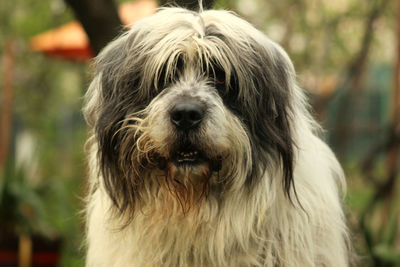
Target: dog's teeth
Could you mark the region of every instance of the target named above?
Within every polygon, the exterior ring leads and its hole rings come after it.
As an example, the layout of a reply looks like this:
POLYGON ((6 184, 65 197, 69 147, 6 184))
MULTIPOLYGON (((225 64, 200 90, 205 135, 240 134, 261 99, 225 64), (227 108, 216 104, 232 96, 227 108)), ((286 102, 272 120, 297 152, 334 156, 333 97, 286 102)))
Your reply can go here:
POLYGON ((199 151, 195 150, 191 151, 178 151, 177 155, 180 157, 185 158, 193 158, 198 156, 199 155, 199 151))

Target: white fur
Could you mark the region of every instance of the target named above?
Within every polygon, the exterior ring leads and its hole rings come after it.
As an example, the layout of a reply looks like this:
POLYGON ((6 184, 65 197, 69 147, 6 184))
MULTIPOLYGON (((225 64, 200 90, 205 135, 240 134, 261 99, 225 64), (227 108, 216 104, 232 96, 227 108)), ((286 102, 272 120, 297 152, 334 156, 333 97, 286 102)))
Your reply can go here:
MULTIPOLYGON (((199 81, 195 70, 169 88, 170 92, 155 98, 144 111, 147 116, 132 129, 132 134, 144 134, 152 140, 152 146, 161 154, 167 154, 171 129, 164 111, 178 94, 195 94, 215 104, 202 134, 210 149, 229 152, 228 163, 224 164, 221 177, 212 176, 210 183, 215 184, 231 181, 232 185, 221 197, 211 193, 196 206, 184 214, 174 196, 162 185, 155 186, 154 181, 161 175, 161 171, 156 169, 143 173, 146 189, 141 202, 137 204, 140 210, 126 227, 121 228, 124 219, 112 215, 113 205, 105 190, 99 170, 96 135, 92 135, 88 143, 90 174, 90 193, 87 204, 87 235, 88 249, 86 267, 154 267, 158 266, 179 267, 221 266, 232 267, 240 266, 293 267, 343 267, 348 266, 348 235, 341 203, 345 190, 345 184, 343 172, 331 150, 316 136, 317 126, 307 111, 303 94, 295 82, 294 71, 290 81, 293 106, 293 135, 295 150, 294 181, 298 202, 292 193, 293 203, 290 202, 282 189, 281 169, 271 167, 264 173, 260 183, 250 191, 244 184, 247 172, 251 162, 241 165, 241 159, 250 157, 250 144, 243 123, 229 111, 206 81, 199 81), (196 82, 198 86, 193 89, 185 83, 196 82), (236 166, 236 172, 228 172, 236 166), (224 177, 224 173, 229 173, 229 177, 224 177)), ((144 35, 138 34, 141 42, 154 43, 153 49, 160 52, 153 62, 145 63, 143 73, 158 73, 161 66, 154 63, 169 61, 164 51, 176 49, 177 53, 190 47, 194 56, 198 52, 208 54, 207 50, 221 57, 221 63, 236 57, 222 54, 203 40, 201 23, 211 21, 241 44, 249 35, 265 44, 273 59, 278 51, 289 61, 285 52, 244 21, 235 18, 228 12, 216 11, 206 11, 200 14, 202 21, 191 14, 178 9, 167 9, 157 14, 155 18, 146 19, 134 25, 132 31, 150 31, 150 20, 163 25, 160 29, 151 29, 155 34, 144 35), (172 20, 193 25, 186 30, 165 32, 172 20), (193 44, 185 47, 173 47, 180 40, 192 40, 193 44), (169 37, 161 41, 157 39, 161 34, 169 37), (248 30, 245 34, 240 31, 242 27, 248 30)), ((103 100, 99 92, 101 85, 100 73, 92 82, 86 98, 85 114, 90 127, 94 128, 99 112, 98 108, 103 100)), ((124 36, 112 43, 103 53, 128 38, 131 32, 127 32, 124 36)), ((154 77, 145 77, 142 82, 152 84, 154 77)), ((134 114, 128 114, 126 118, 139 121, 134 114)), ((122 73, 115 73, 114 78, 118 79, 122 73)), ((224 70, 229 70, 230 66, 224 66, 224 70)), ((147 89, 151 86, 140 85, 147 89)))

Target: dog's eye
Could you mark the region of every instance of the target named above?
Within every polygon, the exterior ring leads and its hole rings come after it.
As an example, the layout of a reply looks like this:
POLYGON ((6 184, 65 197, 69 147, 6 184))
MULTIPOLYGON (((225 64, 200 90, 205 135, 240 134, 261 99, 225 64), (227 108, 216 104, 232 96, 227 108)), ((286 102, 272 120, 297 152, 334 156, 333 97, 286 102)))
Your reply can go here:
POLYGON ((214 78, 214 82, 216 86, 224 86, 225 84, 225 79, 223 78, 224 79, 218 78, 214 78))
POLYGON ((168 82, 166 78, 166 68, 164 65, 160 72, 158 77, 155 81, 155 84, 157 91, 162 91, 165 86, 166 86, 168 82))
POLYGON ((218 68, 215 68, 211 74, 211 78, 217 90, 221 92, 225 92, 227 88, 226 87, 226 75, 224 71, 218 68))
POLYGON ((170 84, 178 77, 180 76, 182 72, 184 67, 184 63, 183 58, 182 56, 178 56, 172 64, 172 68, 171 66, 170 69, 174 70, 169 72, 168 74, 167 71, 168 63, 165 63, 160 69, 159 74, 154 84, 159 92, 161 91, 170 84))

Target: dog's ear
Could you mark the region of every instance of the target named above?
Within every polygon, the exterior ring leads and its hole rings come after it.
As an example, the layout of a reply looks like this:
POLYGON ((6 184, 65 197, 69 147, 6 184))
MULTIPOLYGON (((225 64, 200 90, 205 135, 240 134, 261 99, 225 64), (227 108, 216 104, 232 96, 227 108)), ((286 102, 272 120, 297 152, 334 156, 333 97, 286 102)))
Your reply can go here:
POLYGON ((100 170, 104 180, 104 186, 115 205, 122 213, 127 209, 134 196, 135 189, 127 176, 122 169, 123 161, 130 162, 129 155, 122 156, 121 148, 123 148, 124 136, 127 130, 122 127, 127 115, 136 112, 146 106, 148 100, 142 93, 139 87, 140 80, 138 71, 139 67, 135 68, 135 66, 141 63, 136 61, 130 54, 133 40, 135 39, 134 33, 130 33, 130 35, 126 34, 112 42, 101 52, 97 58, 94 66, 95 70, 95 77, 90 87, 96 87, 90 90, 96 90, 98 91, 90 94, 93 95, 98 94, 96 104, 91 109, 95 116, 94 132, 98 141, 98 155, 100 170))
POLYGON ((255 91, 252 94, 253 98, 250 102, 254 106, 248 106, 247 114, 249 129, 253 137, 251 138, 253 153, 253 160, 254 164, 253 177, 261 177, 265 169, 272 159, 279 159, 278 165, 282 167, 284 190, 290 199, 290 191, 293 184, 294 146, 292 128, 291 122, 293 121, 291 104, 294 82, 294 71, 291 62, 283 50, 271 42, 266 45, 255 42, 251 45, 253 46, 252 65, 249 71, 251 72, 255 91), (264 166, 260 171, 259 166, 264 166))
POLYGON ((217 59, 211 61, 213 71, 211 76, 215 80, 224 80, 222 88, 215 84, 226 106, 246 124, 248 131, 251 136, 250 140, 252 148, 252 170, 247 180, 250 185, 263 177, 268 166, 281 166, 283 177, 283 184, 286 194, 290 197, 290 192, 293 182, 294 148, 292 130, 292 103, 295 80, 294 70, 290 60, 283 50, 259 32, 254 32, 257 37, 250 37, 245 43, 240 43, 242 40, 235 36, 219 34, 218 29, 210 25, 207 29, 209 35, 213 35, 215 42, 222 40, 218 44, 218 49, 225 50, 224 57, 214 57, 217 59), (217 78, 224 75, 223 79, 217 78))
MULTIPOLYGON (((95 75, 88 97, 97 95, 97 101, 92 101, 93 105, 87 105, 85 112, 90 126, 91 122, 98 141, 98 155, 105 187, 113 202, 122 213, 134 202, 136 187, 140 182, 140 177, 132 177, 132 175, 138 176, 133 170, 129 173, 125 172, 132 163, 133 147, 137 144, 134 135, 130 132, 130 138, 126 138, 132 128, 124 126, 131 123, 136 123, 132 120, 126 121, 133 114, 138 117, 156 95, 172 80, 175 73, 174 69, 180 67, 180 57, 178 53, 171 53, 175 56, 168 56, 164 53, 158 53, 154 56, 154 46, 150 43, 146 45, 142 41, 150 34, 145 30, 140 30, 139 26, 125 33, 120 37, 109 44, 99 55, 94 64, 95 75), (154 60, 156 55, 165 57, 169 61, 154 60), (165 67, 174 66, 172 70, 165 67), (136 179, 133 184, 132 179, 136 179)), ((87 103, 91 102, 87 98, 87 103)))

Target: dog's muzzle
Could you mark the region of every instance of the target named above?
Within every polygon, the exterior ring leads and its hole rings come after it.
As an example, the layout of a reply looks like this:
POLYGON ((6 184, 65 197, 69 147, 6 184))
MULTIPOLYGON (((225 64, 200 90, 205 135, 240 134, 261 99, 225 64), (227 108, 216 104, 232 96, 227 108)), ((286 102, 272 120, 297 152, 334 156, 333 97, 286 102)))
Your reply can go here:
POLYGON ((194 99, 186 99, 186 98, 179 101, 174 105, 170 111, 170 118, 171 122, 175 129, 179 137, 177 141, 177 146, 175 150, 172 154, 172 156, 176 165, 193 165, 201 163, 205 161, 206 159, 201 151, 196 148, 194 144, 189 141, 189 135, 194 135, 196 130, 198 129, 204 117, 205 111, 205 107, 198 101, 194 99))
POLYGON ((169 112, 170 120, 176 134, 177 138, 170 155, 171 156, 170 160, 178 167, 196 166, 206 164, 210 166, 213 171, 218 171, 220 163, 213 166, 210 158, 207 155, 207 151, 202 151, 201 146, 199 146, 200 142, 199 132, 202 126, 202 122, 204 121, 206 112, 206 105, 198 100, 193 98, 181 98, 172 107, 169 112))

